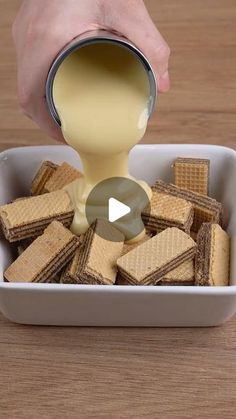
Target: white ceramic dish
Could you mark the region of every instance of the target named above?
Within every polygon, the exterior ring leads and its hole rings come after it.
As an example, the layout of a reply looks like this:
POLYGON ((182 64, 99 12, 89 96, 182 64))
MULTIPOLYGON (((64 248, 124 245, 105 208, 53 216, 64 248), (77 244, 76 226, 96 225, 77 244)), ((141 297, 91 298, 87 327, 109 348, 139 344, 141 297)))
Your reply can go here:
MULTIPOLYGON (((230 318, 236 311, 236 202, 235 198, 236 178, 236 151, 223 147, 195 145, 139 145, 134 148, 130 155, 130 171, 137 177, 145 180, 151 185, 158 177, 171 182, 171 165, 176 156, 194 156, 211 159, 211 195, 217 199, 223 202, 225 210, 225 224, 232 238, 231 267, 231 285, 227 287, 169 287, 99 286, 48 284, 16 284, 3 282, 3 271, 10 264, 12 257, 9 245, 1 239, 0 244, 0 309, 7 318, 17 323, 47 325, 107 326, 213 326, 221 324, 230 318)), ((30 147, 7 150, 0 155, 0 204, 6 203, 19 196, 25 195, 29 189, 31 180, 42 161, 48 159, 58 163, 66 161, 81 169, 81 164, 79 158, 73 150, 66 146, 47 146, 45 147, 30 147)))

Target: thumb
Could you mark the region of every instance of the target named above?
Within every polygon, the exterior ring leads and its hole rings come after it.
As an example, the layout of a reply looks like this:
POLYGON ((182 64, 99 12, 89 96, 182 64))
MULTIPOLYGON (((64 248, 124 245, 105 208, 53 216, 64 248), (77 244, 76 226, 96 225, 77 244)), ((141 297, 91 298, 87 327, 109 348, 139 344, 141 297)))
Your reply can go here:
POLYGON ((165 40, 157 29, 150 16, 143 2, 144 1, 129 1, 130 4, 126 10, 120 11, 122 10, 117 11, 115 29, 126 37, 142 51, 149 61, 155 73, 158 85, 158 90, 161 92, 165 92, 169 90, 170 84, 168 69, 170 50, 165 40))

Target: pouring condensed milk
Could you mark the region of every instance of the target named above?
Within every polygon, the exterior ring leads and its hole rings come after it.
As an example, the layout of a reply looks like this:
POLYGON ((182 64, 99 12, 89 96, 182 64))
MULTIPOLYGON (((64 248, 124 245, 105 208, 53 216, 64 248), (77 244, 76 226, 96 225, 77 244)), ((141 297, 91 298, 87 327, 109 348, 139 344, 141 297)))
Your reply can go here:
MULTIPOLYGON (((91 193, 100 184, 109 184, 109 179, 122 179, 117 183, 110 183, 118 190, 109 192, 122 202, 127 201, 127 189, 129 194, 128 199, 130 206, 134 207, 137 200, 137 184, 149 200, 152 194, 149 186, 143 181, 134 179, 129 173, 128 166, 128 158, 130 149, 139 142, 146 131, 147 123, 154 106, 156 89, 155 79, 150 66, 141 52, 124 39, 114 35, 107 35, 102 31, 98 31, 93 36, 86 34, 75 41, 60 54, 55 61, 49 73, 47 84, 47 101, 53 117, 60 124, 65 141, 79 153, 83 166, 84 176, 65 187, 75 207, 75 215, 71 228, 73 232, 79 235, 85 232, 89 226, 86 208, 88 200, 93 213, 100 215, 101 209, 107 206, 107 193, 103 200, 100 193, 91 193), (133 181, 134 189, 131 182, 126 185, 125 179, 133 181)), ((144 226, 136 234, 126 235, 127 225, 124 232, 128 240, 135 241, 141 239, 145 233, 144 226)), ((137 215, 131 213, 130 220, 135 217, 140 225, 142 201, 137 215)), ((143 207, 147 205, 147 200, 144 199, 143 207)))

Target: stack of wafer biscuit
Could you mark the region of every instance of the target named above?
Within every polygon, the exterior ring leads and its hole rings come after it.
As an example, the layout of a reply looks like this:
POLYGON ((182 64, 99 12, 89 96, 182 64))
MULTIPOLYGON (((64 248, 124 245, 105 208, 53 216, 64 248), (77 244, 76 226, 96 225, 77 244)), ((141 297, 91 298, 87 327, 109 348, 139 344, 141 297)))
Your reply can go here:
POLYGON ((194 211, 193 204, 181 198, 167 194, 161 193, 153 190, 153 195, 150 204, 143 212, 142 215, 143 220, 147 229, 153 231, 159 232, 169 227, 177 227, 188 233, 189 233, 193 222, 194 211))
POLYGON ((230 240, 227 234, 220 226, 216 224, 204 223, 200 228, 197 239, 197 251, 195 267, 196 270, 195 275, 197 285, 207 285, 224 286, 228 285, 228 281, 230 261, 230 240))
POLYGON ((129 283, 135 285, 155 285, 167 274, 175 269, 187 260, 193 259, 196 251, 196 243, 191 238, 191 237, 179 229, 174 227, 172 228, 168 228, 135 248, 125 255, 118 259, 117 264, 120 275, 129 283))
POLYGON ((168 184, 160 180, 155 183, 153 187, 153 191, 167 194, 171 196, 181 198, 189 202, 193 205, 194 211, 194 217, 192 226, 191 230, 197 233, 203 222, 208 222, 217 223, 222 224, 222 204, 218 202, 214 199, 204 195, 181 188, 172 184, 168 184))
POLYGON ((42 164, 32 183, 31 196, 20 198, 0 207, 0 219, 2 234, 15 247, 18 257, 5 272, 5 280, 11 282, 42 282, 68 284, 111 285, 174 286, 178 285, 187 286, 193 285, 204 286, 225 286, 229 284, 230 253, 230 238, 222 227, 222 204, 209 196, 209 176, 210 162, 205 159, 178 157, 173 163, 174 185, 158 179, 152 188, 153 195, 149 206, 144 209, 142 216, 146 231, 139 241, 124 244, 124 235, 106 220, 96 220, 83 236, 75 237, 69 230, 74 214, 74 207, 64 187, 82 176, 79 171, 66 163, 59 165, 47 161, 42 164))
POLYGON ((69 227, 73 219, 74 209, 67 193, 62 190, 61 190, 25 199, 15 201, 9 204, 0 207, 0 219, 3 232, 7 240, 13 242, 40 235, 49 224, 54 220, 61 221, 64 225, 69 227))
POLYGON ((116 267, 116 261, 121 255, 124 243, 124 237, 112 224, 105 220, 97 220, 87 231, 84 236, 82 244, 77 251, 72 261, 68 267, 63 273, 62 282, 67 283, 99 284, 110 285, 115 284, 117 270, 116 267), (104 235, 111 240, 103 238, 104 235))
POLYGON ((80 243, 77 237, 75 236, 59 222, 54 221, 46 228, 43 234, 39 237, 30 245, 27 248, 5 272, 4 275, 6 280, 10 282, 45 282, 55 277, 55 276, 72 257, 80 243))
MULTIPOLYGON (((189 259, 182 263, 174 269, 165 273, 160 280, 157 281, 157 285, 228 285, 229 281, 229 262, 230 240, 226 232, 221 228, 223 216, 223 211, 222 204, 209 196, 209 183, 210 161, 206 159, 199 158, 187 158, 179 157, 173 164, 175 184, 168 184, 160 180, 156 182, 153 188, 153 196, 149 206, 143 212, 142 218, 148 231, 157 234, 169 227, 177 227, 181 229, 191 236, 197 243, 197 256, 189 259), (208 241, 208 246, 203 247, 204 242, 203 238, 208 241), (213 231, 218 233, 213 236, 213 231), (220 262, 221 271, 219 267, 220 262)), ((132 283, 141 284, 146 280, 138 278, 133 279, 129 272, 125 272, 121 264, 119 269, 119 273, 117 277, 117 283, 123 285, 127 285, 132 283)), ((122 254, 127 255, 127 260, 132 265, 132 261, 135 257, 135 253, 126 246, 126 251, 122 254)), ((136 257, 143 248, 138 245, 136 248, 136 257)), ((118 261, 118 266, 121 261, 125 262, 125 257, 118 261)), ((139 262, 141 257, 139 254, 139 262)))

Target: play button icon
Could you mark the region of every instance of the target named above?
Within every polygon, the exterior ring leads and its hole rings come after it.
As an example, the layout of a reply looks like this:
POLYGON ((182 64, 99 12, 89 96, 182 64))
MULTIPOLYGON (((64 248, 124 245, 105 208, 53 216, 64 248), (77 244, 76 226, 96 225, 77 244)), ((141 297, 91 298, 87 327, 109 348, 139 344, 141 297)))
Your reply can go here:
POLYGON ((110 198, 109 201, 109 208, 108 217, 109 221, 113 223, 131 212, 131 208, 114 198, 110 198))
MULTIPOLYGON (((96 219, 104 219, 110 222, 117 229, 124 234, 126 241, 129 241, 144 232, 144 226, 141 215, 143 209, 149 205, 149 198, 143 187, 137 182, 128 178, 118 177, 114 177, 105 180, 96 185, 92 190, 89 195, 86 202, 85 211, 88 224, 91 226, 96 219)), ((116 241, 116 238, 107 237, 105 232, 98 233, 108 240, 116 241)))

